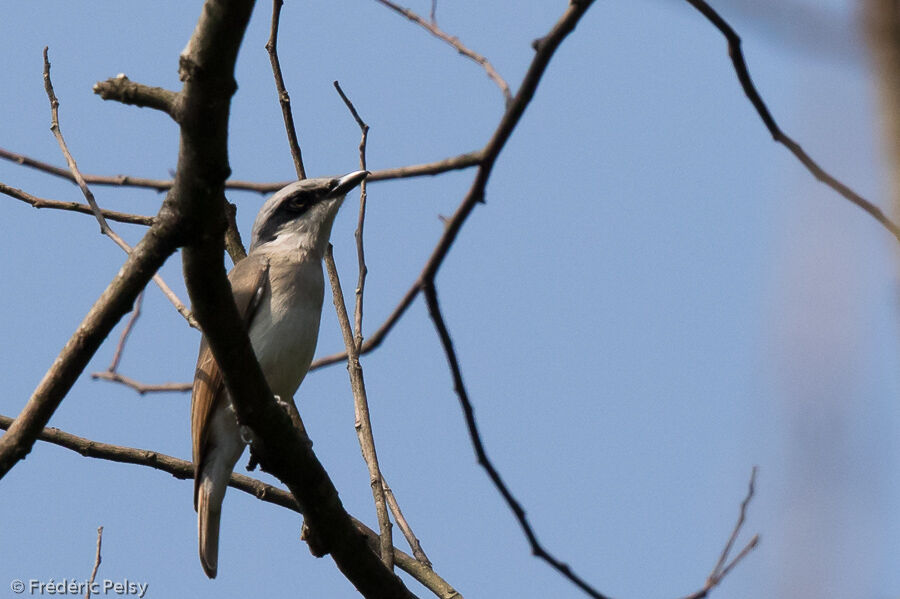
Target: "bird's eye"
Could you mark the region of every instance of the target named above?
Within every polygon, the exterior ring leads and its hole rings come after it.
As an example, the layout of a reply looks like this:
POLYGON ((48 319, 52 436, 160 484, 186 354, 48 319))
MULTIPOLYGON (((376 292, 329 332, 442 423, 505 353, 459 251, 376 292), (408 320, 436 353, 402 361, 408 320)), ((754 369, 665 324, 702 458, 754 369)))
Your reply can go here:
POLYGON ((289 206, 296 211, 304 211, 310 207, 314 200, 314 194, 308 191, 303 190, 298 192, 292 196, 289 202, 289 206))

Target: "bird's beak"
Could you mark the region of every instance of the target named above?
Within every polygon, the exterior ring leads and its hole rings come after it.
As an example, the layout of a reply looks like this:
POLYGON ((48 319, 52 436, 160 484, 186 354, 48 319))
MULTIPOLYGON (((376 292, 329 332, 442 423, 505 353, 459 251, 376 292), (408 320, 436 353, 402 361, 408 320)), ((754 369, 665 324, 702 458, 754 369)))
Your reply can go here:
POLYGON ((332 190, 328 193, 329 197, 336 197, 343 196, 362 182, 370 173, 364 170, 360 170, 358 171, 352 172, 337 179, 332 190))

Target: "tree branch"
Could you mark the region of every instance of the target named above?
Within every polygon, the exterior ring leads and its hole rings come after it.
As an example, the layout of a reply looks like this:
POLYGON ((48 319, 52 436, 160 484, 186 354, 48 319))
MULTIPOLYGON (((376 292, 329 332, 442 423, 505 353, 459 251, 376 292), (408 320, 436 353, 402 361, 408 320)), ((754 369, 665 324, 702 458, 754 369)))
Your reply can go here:
POLYGON ((126 75, 120 74, 103 82, 98 82, 93 86, 92 91, 104 100, 113 100, 124 104, 155 109, 166 113, 175 118, 179 94, 159 87, 152 87, 131 81, 126 75))
POLYGON ((333 301, 345 344, 348 350, 347 367, 354 399, 355 415, 355 425, 363 457, 369 472, 369 480, 380 530, 382 543, 380 554, 387 568, 394 568, 390 549, 393 545, 391 527, 382 479, 375 446, 368 406, 365 384, 358 354, 358 347, 354 340, 337 270, 333 259, 332 248, 330 243, 325 254, 325 264, 332 290, 333 301))
POLYGON ((704 0, 685 0, 702 14, 726 38, 733 67, 744 92, 775 141, 785 146, 806 168, 814 177, 869 214, 900 241, 900 227, 890 220, 880 208, 867 200, 827 172, 807 154, 799 144, 781 130, 752 81, 741 47, 741 39, 731 26, 704 0))

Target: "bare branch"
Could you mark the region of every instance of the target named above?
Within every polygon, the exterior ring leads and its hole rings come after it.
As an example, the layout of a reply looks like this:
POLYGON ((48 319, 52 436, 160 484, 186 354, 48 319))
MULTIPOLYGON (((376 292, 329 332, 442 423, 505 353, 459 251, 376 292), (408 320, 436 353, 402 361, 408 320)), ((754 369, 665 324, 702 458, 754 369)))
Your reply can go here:
POLYGON ((454 388, 461 404, 469 434, 479 463, 486 471, 489 477, 502 496, 519 523, 531 547, 532 554, 544 561, 587 594, 596 599, 609 599, 579 576, 575 574, 567 564, 557 559, 542 546, 528 520, 524 510, 503 481, 498 472, 486 454, 474 415, 474 410, 464 385, 458 360, 448 331, 440 310, 436 290, 433 285, 427 285, 424 289, 425 300, 444 349, 454 382, 454 388))
POLYGON ((300 146, 297 137, 292 113, 290 97, 286 89, 277 52, 277 40, 281 10, 284 0, 273 0, 273 5, 271 22, 270 37, 265 47, 269 55, 288 140, 298 178, 301 180, 306 178, 300 146))
POLYGON ((333 301, 348 354, 347 365, 354 399, 355 413, 355 425, 362 454, 368 468, 371 487, 381 535, 381 547, 380 554, 387 569, 393 569, 393 561, 390 549, 393 545, 391 527, 382 479, 376 451, 369 412, 364 379, 359 361, 358 348, 354 340, 337 270, 333 257, 331 244, 329 244, 324 259, 333 295, 333 301))
POLYGON ((900 241, 900 227, 890 220, 880 208, 867 200, 827 172, 806 153, 799 144, 781 130, 752 81, 741 47, 741 39, 731 26, 704 0, 685 0, 702 14, 726 38, 733 67, 744 92, 775 141, 785 146, 806 168, 814 177, 869 214, 900 241))
MULTIPOLYGON (((32 195, 20 189, 0 183, 0 192, 8 196, 22 201, 29 204, 33 207, 39 209, 43 208, 56 209, 77 212, 90 215, 94 214, 92 208, 88 205, 72 201, 59 201, 40 198, 32 195)), ((104 209, 100 212, 106 219, 125 223, 149 226, 153 224, 153 217, 118 212, 104 209)))
POLYGON ((508 85, 492 65, 484 56, 473 51, 467 47, 455 36, 449 35, 437 26, 435 18, 435 6, 432 2, 431 15, 431 20, 427 21, 411 10, 400 6, 389 0, 377 0, 377 1, 422 27, 434 36, 444 41, 452 46, 462 55, 467 57, 482 66, 489 78, 495 82, 502 92, 507 106, 511 103, 513 98, 508 85))
MULTIPOLYGON (((194 475, 193 463, 158 452, 103 443, 74 435, 55 428, 44 428, 39 434, 38 439, 75 452, 85 457, 148 467, 167 473, 180 480, 192 480, 194 475)), ((397 565, 425 586, 441 599, 462 599, 462 595, 429 568, 425 567, 414 558, 394 547, 394 558, 397 565)), ((249 476, 233 473, 229 482, 230 487, 249 494, 260 500, 301 513, 300 509, 293 495, 249 476)), ((366 536, 366 542, 376 551, 379 543, 378 535, 358 520, 353 519, 354 526, 366 536)), ((0 430, 8 430, 14 419, 0 414, 0 430)))

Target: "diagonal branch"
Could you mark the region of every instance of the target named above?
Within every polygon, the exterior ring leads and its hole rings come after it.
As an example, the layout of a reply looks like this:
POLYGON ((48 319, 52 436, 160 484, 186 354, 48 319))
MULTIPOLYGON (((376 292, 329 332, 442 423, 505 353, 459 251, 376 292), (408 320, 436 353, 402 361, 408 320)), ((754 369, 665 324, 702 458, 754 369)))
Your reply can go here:
MULTIPOLYGON (((0 192, 8 196, 22 201, 37 209, 46 208, 77 212, 94 216, 94 210, 88 205, 72 201, 60 201, 41 198, 32 195, 20 189, 0 183, 0 192)), ((153 217, 125 213, 102 209, 101 213, 105 219, 119 222, 149 226, 153 224, 153 217)))
POLYGON ((900 227, 888 218, 880 208, 864 198, 827 172, 805 152, 799 144, 781 130, 752 81, 741 47, 741 39, 732 27, 704 0, 685 0, 692 6, 720 31, 727 41, 729 54, 737 77, 744 92, 775 141, 785 146, 806 168, 814 177, 869 214, 900 241, 900 227))

